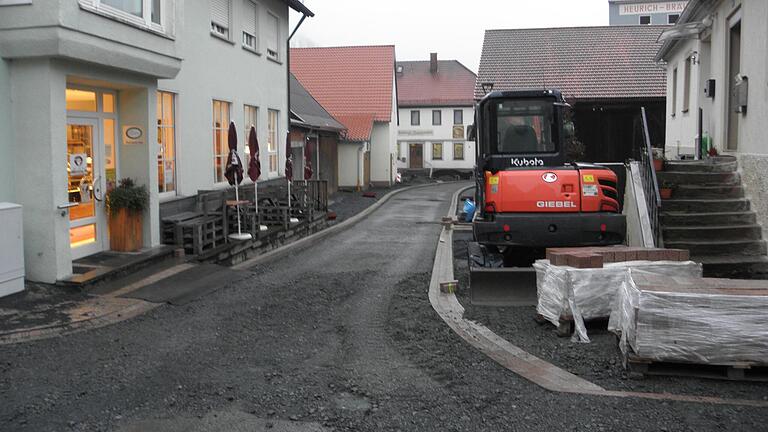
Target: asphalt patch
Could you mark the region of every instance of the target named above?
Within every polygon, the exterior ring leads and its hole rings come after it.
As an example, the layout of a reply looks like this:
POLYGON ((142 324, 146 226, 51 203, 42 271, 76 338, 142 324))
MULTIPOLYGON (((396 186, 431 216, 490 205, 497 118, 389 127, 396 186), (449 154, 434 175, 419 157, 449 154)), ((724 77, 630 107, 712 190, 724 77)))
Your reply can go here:
POLYGON ((252 274, 251 272, 233 269, 213 264, 202 264, 188 270, 178 273, 132 292, 121 295, 120 297, 138 299, 154 303, 166 303, 178 306, 188 304, 196 299, 209 294, 227 285, 245 278, 252 274))

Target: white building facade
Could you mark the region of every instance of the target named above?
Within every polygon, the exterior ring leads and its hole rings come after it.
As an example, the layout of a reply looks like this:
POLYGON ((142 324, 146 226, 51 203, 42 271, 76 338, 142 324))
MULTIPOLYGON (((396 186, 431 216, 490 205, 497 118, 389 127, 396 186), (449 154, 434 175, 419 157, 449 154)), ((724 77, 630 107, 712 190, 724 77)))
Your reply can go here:
POLYGON ((760 0, 691 0, 680 20, 680 29, 687 26, 688 31, 674 33, 657 55, 657 60, 666 63, 668 81, 667 90, 666 153, 668 158, 693 154, 698 137, 699 109, 702 113, 702 137, 721 154, 733 155, 738 158, 743 180, 763 226, 768 224, 768 179, 764 174, 768 169, 768 145, 764 133, 768 118, 768 2, 760 0))
POLYGON ((288 127, 286 49, 289 7, 306 8, 281 0, 218 0, 200 1, 162 0, 76 0, 61 2, 50 0, 0 0, 0 175, 0 201, 18 202, 24 206, 24 246, 28 280, 52 283, 72 275, 72 260, 109 249, 104 194, 121 179, 130 177, 150 191, 150 204, 143 216, 143 242, 146 248, 160 245, 159 208, 161 202, 195 194, 198 190, 225 187, 223 171, 228 121, 237 124, 241 145, 245 142, 246 123, 257 127, 265 179, 281 176, 288 127))
POLYGON ((474 120, 474 107, 467 106, 432 107, 428 106, 416 107, 401 107, 399 109, 400 124, 398 128, 397 145, 397 168, 402 169, 438 169, 471 170, 475 163, 475 153, 474 142, 467 139, 467 126, 472 124, 474 120))
POLYGON ((432 53, 429 61, 401 61, 397 63, 396 72, 398 95, 398 120, 396 159, 398 170, 448 170, 469 171, 475 166, 475 153, 474 142, 467 140, 467 127, 474 123, 474 89, 477 78, 476 74, 455 60, 438 60, 437 53, 432 53))

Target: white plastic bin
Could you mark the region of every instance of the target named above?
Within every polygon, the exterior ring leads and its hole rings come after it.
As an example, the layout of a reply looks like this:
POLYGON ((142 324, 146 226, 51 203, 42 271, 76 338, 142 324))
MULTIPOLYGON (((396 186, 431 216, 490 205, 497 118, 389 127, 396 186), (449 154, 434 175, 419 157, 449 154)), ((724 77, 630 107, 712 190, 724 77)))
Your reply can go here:
POLYGON ((22 206, 10 203, 2 202, 0 205, 0 298, 24 290, 24 273, 23 239, 22 206))

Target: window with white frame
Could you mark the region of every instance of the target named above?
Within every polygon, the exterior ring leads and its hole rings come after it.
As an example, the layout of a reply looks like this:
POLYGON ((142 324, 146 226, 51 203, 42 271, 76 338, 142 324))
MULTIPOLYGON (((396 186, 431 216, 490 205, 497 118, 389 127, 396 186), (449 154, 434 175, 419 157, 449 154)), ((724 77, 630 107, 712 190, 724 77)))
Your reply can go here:
POLYGON ((410 124, 413 126, 417 126, 420 125, 420 111, 416 110, 412 110, 410 113, 411 120, 410 124))
POLYGON ((668 24, 676 24, 678 20, 680 15, 678 14, 671 14, 667 16, 668 20, 668 24))
POLYGON ((443 143, 432 143, 432 159, 435 160, 442 160, 443 158, 443 143))
POLYGON ((214 182, 218 183, 226 181, 225 176, 226 163, 228 155, 228 129, 230 121, 230 103, 225 101, 213 100, 213 142, 214 164, 214 182))
POLYGON ((211 28, 211 33, 229 40, 230 34, 231 2, 231 0, 210 0, 211 28))
POLYGON ((453 159, 456 160, 464 160, 464 143, 454 143, 453 148, 453 159))
POLYGON ((441 110, 433 110, 432 113, 432 125, 441 125, 441 110))
POLYGON ((276 174, 278 170, 278 129, 279 111, 270 109, 268 112, 268 133, 267 146, 269 162, 269 174, 276 174))
POLYGON ((268 22, 267 27, 267 56, 272 59, 279 60, 279 34, 280 36, 279 20, 277 16, 271 13, 267 13, 267 18, 268 22))
POLYGON ((243 25, 243 38, 242 43, 243 47, 247 48, 254 51, 258 51, 259 48, 258 43, 258 24, 259 20, 258 13, 258 6, 250 0, 243 0, 244 4, 243 25))
POLYGON ((176 190, 175 125, 175 94, 163 91, 157 91, 157 128, 158 150, 158 190, 160 194, 173 194, 176 190))
POLYGON ((454 125, 463 125, 463 110, 461 109, 455 109, 454 112, 454 125))
POLYGON ((151 28, 155 30, 162 31, 162 16, 165 6, 163 2, 171 2, 168 0, 79 0, 79 4, 84 8, 121 19, 125 20, 131 23, 151 28))
POLYGON ((671 108, 671 115, 673 118, 676 114, 677 100, 677 89, 678 73, 678 69, 676 66, 673 70, 672 79, 672 85, 671 108))
POLYGON ((245 104, 244 107, 244 134, 243 132, 244 140, 244 154, 243 163, 246 170, 250 162, 250 149, 248 146, 248 139, 250 132, 251 126, 258 130, 257 125, 257 116, 258 108, 255 106, 245 104))
POLYGON ((639 18, 639 24, 644 25, 650 25, 651 23, 651 16, 647 15, 641 15, 639 18))

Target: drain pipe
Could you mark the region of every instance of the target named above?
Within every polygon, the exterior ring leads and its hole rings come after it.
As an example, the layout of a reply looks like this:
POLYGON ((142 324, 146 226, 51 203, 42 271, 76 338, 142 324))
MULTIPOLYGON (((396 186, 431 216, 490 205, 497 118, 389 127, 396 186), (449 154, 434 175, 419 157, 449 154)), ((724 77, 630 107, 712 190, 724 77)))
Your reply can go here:
MULTIPOLYGON (((290 62, 290 42, 292 38, 298 30, 301 25, 308 16, 305 12, 302 12, 302 16, 297 24, 287 39, 286 44, 286 76, 287 80, 286 84, 287 88, 287 128, 286 132, 287 136, 290 134, 291 116, 291 92, 290 85, 291 81, 290 62)), ((286 154, 285 156, 287 159, 289 155, 286 154)), ((290 14, 290 6, 289 8, 289 16, 290 14)))

